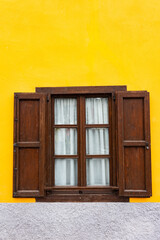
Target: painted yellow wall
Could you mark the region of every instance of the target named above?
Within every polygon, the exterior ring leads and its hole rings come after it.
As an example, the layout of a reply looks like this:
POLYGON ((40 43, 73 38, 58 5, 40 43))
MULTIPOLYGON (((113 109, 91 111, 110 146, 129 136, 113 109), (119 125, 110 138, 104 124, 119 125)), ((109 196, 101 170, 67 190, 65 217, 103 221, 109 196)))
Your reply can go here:
POLYGON ((35 87, 72 86, 118 85, 127 85, 129 90, 146 90, 150 92, 151 112, 151 132, 152 154, 152 169, 153 197, 149 199, 131 199, 131 201, 160 201, 160 156, 159 152, 160 122, 160 99, 159 95, 160 91, 160 0, 113 0, 48 0, 0 0, 0 7, 0 115, 0 202, 34 202, 34 199, 13 199, 12 197, 13 131, 13 92, 33 92, 35 87))

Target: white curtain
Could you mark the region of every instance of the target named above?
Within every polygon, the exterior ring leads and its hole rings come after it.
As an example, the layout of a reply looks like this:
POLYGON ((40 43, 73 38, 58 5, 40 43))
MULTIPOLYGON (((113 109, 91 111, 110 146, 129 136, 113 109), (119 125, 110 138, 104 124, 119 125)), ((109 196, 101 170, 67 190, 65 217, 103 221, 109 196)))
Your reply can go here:
POLYGON ((73 128, 55 128, 55 155, 76 155, 77 153, 77 129, 73 128))
MULTIPOLYGON (((67 159, 59 158, 55 159, 55 185, 59 186, 72 185, 77 185, 77 159, 73 159, 72 156, 77 154, 77 128, 60 128, 56 127, 54 135, 55 143, 55 155, 71 155, 71 159, 67 159)), ((109 155, 109 133, 108 128, 86 128, 86 151, 87 155, 109 155)), ((89 156, 86 160, 87 185, 109 185, 109 158, 89 158, 89 156)), ((55 124, 59 125, 70 124, 77 124, 77 103, 76 99, 70 98, 71 99, 63 98, 55 98, 54 113, 55 118, 54 120, 55 124)), ((108 98, 86 98, 86 124, 108 124, 109 120, 108 115, 108 98)))
POLYGON ((54 108, 55 124, 77 124, 77 100, 73 98, 56 98, 54 102, 54 108))
POLYGON ((55 185, 58 186, 64 186, 71 185, 69 186, 77 185, 77 159, 55 159, 55 185))
MULTIPOLYGON (((55 128, 54 138, 55 142, 55 155, 76 155, 77 153, 77 129, 75 128, 55 128)), ((77 100, 73 98, 56 98, 54 104, 54 114, 55 118, 54 121, 56 125, 60 125, 59 124, 63 125, 65 124, 70 125, 77 124, 77 100)), ((71 159, 73 158, 67 159, 68 158, 64 159, 55 159, 55 185, 58 186, 77 185, 77 159, 71 159)))
MULTIPOLYGON (((108 155, 109 153, 109 132, 108 128, 87 128, 86 131, 86 154, 89 155, 108 155)), ((87 183, 87 185, 109 185, 109 159, 107 158, 87 158, 86 161, 87 183)), ((107 124, 109 123, 108 102, 108 98, 86 98, 86 124, 107 124)))
POLYGON ((109 185, 109 159, 107 158, 90 158, 92 159, 87 159, 86 162, 87 182, 87 185, 109 185))
POLYGON ((86 131, 86 151, 87 155, 108 155, 109 153, 109 133, 108 128, 87 128, 86 131))
POLYGON ((108 98, 86 98, 86 124, 108 124, 109 120, 108 111, 108 98))

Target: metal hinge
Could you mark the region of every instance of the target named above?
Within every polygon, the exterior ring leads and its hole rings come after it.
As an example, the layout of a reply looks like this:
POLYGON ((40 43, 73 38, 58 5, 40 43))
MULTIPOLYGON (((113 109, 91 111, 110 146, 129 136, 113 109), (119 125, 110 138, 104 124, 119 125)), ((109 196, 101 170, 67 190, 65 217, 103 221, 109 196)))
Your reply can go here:
POLYGON ((16 197, 17 195, 17 193, 15 192, 13 192, 13 197, 16 197))
POLYGON ((14 121, 18 121, 17 117, 16 119, 15 117, 14 121))
POLYGON ((116 98, 115 93, 113 96, 113 99, 115 102, 116 98))
POLYGON ((49 95, 47 95, 47 102, 49 102, 49 95))

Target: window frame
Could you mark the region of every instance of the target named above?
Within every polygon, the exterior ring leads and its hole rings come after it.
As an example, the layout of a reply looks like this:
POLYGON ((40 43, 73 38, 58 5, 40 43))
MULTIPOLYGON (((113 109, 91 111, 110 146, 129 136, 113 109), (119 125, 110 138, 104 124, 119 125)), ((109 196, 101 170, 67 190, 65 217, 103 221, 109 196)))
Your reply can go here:
MULTIPOLYGON (((36 198, 36 202, 58 202, 56 201, 62 202, 66 201, 72 202, 79 201, 77 202, 96 201, 101 201, 105 202, 112 201, 116 201, 128 202, 130 198, 126 197, 120 197, 118 193, 119 193, 118 180, 118 172, 116 150, 116 122, 115 99, 115 95, 116 91, 125 91, 127 90, 126 86, 99 86, 97 87, 62 87, 36 88, 36 92, 39 93, 47 94, 46 123, 46 142, 45 140, 46 148, 45 178, 45 187, 44 185, 45 193, 45 197, 36 198), (59 97, 80 96, 81 100, 76 104, 85 104, 84 101, 85 97, 96 96, 105 96, 109 96, 109 119, 110 129, 109 133, 110 153, 112 160, 110 166, 110 173, 113 175, 110 179, 110 186, 84 186, 85 181, 84 179, 85 173, 81 182, 81 186, 53 186, 51 181, 52 177, 52 172, 53 166, 51 165, 52 151, 52 146, 53 134, 51 134, 53 128, 51 119, 52 117, 52 98, 59 97)), ((80 142, 85 139, 84 129, 79 129, 80 133, 79 134, 80 138, 82 138, 80 142)), ((86 171, 84 163, 83 165, 83 169, 80 169, 84 172, 86 171)), ((84 116, 85 112, 83 111, 83 114, 80 115, 83 119, 84 123, 84 116)), ((83 152, 83 156, 81 159, 85 156, 83 152)), ((79 112, 78 113, 77 113, 79 118, 79 112)), ((82 109, 84 110, 84 105, 82 109)))
MULTIPOLYGON (((84 94, 82 95, 57 95, 51 96, 51 130, 52 134, 51 141, 51 154, 50 159, 51 163, 49 168, 51 168, 52 169, 51 184, 55 190, 59 186, 54 186, 54 159, 62 158, 77 158, 78 162, 78 182, 77 186, 73 186, 78 189, 78 188, 82 186, 83 187, 89 188, 89 186, 87 186, 86 179, 86 159, 89 158, 109 158, 110 160, 110 186, 98 186, 94 188, 100 189, 98 188, 101 187, 106 188, 113 185, 113 171, 112 167, 113 163, 112 151, 113 153, 112 144, 112 118, 111 113, 112 109, 111 102, 111 96, 104 94, 99 95, 101 94, 89 95, 84 94), (108 98, 109 110, 109 123, 107 124, 86 124, 85 121, 85 99, 91 97, 106 97, 108 98), (54 141, 54 130, 52 130, 56 128, 77 128, 77 154, 75 155, 58 155, 54 154, 54 146, 55 148, 54 141), (70 98, 72 97, 77 99, 77 123, 76 125, 62 124, 58 125, 53 123, 54 115, 54 99, 57 98, 62 98, 62 97, 66 98, 70 98), (89 128, 99 128, 107 128, 109 131, 109 154, 100 155, 96 154, 92 155, 86 154, 85 149, 86 151, 86 129, 89 128)), ((66 187, 67 189, 72 188, 74 187, 70 186, 66 186, 66 187)), ((60 187, 62 188, 65 187, 65 186, 60 187)), ((91 188, 94 186, 90 186, 91 188)), ((115 173, 114 176, 115 178, 115 173)))

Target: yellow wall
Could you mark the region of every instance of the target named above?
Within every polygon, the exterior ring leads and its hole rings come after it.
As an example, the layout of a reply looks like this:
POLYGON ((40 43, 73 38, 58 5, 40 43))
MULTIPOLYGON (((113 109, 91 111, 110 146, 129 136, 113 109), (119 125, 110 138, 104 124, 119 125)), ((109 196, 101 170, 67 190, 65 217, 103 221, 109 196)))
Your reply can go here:
POLYGON ((127 85, 129 90, 146 90, 150 92, 151 112, 151 133, 152 155, 152 169, 153 197, 149 199, 131 199, 131 201, 160 201, 160 156, 159 152, 160 122, 160 99, 159 95, 160 91, 160 0, 63 0, 0 0, 0 7, 0 114, 0 202, 31 202, 35 199, 13 199, 12 197, 13 131, 13 92, 31 92, 35 90, 35 87, 72 86, 118 85, 127 85))

